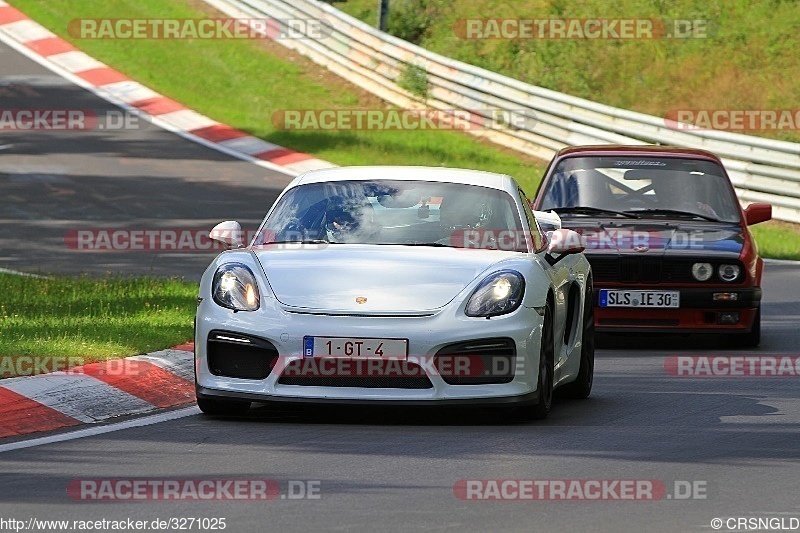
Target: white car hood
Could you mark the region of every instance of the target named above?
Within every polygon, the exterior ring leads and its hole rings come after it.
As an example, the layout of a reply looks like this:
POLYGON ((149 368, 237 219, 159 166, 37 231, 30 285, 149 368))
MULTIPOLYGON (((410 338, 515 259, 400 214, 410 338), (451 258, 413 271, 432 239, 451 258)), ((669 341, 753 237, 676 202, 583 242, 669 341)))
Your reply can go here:
POLYGON ((268 249, 255 252, 265 271, 271 288, 278 301, 285 305, 310 311, 367 314, 410 313, 431 311, 444 306, 482 272, 495 263, 509 257, 518 257, 519 253, 506 251, 385 245, 332 244, 316 249, 268 249), (357 299, 367 298, 364 303, 357 303, 357 299))

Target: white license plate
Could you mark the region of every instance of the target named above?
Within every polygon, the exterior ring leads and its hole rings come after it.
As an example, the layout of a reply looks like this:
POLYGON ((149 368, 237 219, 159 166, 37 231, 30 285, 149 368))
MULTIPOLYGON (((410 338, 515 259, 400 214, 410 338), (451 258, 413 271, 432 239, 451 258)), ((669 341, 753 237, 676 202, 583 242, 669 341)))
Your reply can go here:
POLYGON ((304 336, 304 342, 303 353, 304 357, 342 357, 398 359, 406 359, 408 350, 408 339, 362 338, 332 337, 304 336))
POLYGON ((600 289, 599 303, 600 307, 628 307, 651 308, 680 308, 680 295, 679 291, 653 291, 631 290, 622 290, 600 289))

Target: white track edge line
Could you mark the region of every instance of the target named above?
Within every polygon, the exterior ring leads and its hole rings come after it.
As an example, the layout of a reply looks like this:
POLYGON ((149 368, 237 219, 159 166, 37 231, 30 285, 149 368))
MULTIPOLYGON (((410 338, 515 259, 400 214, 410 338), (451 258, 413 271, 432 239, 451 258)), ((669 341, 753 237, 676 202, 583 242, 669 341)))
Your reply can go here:
POLYGON ((36 438, 5 444, 0 444, 0 453, 45 445, 99 435, 134 428, 147 426, 200 414, 200 409, 196 406, 189 407, 157 414, 145 416, 127 421, 80 429, 60 434, 36 438))
POLYGON ((138 113, 144 118, 160 128, 175 134, 183 138, 238 159, 246 161, 291 177, 295 177, 299 174, 285 167, 238 152, 224 147, 183 130, 178 129, 162 120, 122 101, 112 96, 107 92, 48 60, 30 49, 12 37, 0 28, 0 41, 50 71, 90 92, 96 96, 118 107, 132 113, 138 113))

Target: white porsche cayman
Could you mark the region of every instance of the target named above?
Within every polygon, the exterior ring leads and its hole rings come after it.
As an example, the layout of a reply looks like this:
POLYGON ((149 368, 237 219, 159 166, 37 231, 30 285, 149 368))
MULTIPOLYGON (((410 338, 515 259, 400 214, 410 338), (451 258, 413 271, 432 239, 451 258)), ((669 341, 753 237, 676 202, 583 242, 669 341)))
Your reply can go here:
POLYGON ((309 172, 294 179, 277 199, 248 246, 243 240, 240 225, 226 221, 213 228, 211 237, 232 247, 213 260, 201 279, 195 330, 197 403, 205 414, 243 413, 253 401, 407 404, 412 405, 474 404, 516 406, 529 418, 543 418, 549 412, 555 387, 574 397, 588 397, 592 386, 594 357, 591 272, 577 233, 561 228, 556 214, 533 212, 525 195, 512 177, 478 171, 419 167, 342 167, 309 172))

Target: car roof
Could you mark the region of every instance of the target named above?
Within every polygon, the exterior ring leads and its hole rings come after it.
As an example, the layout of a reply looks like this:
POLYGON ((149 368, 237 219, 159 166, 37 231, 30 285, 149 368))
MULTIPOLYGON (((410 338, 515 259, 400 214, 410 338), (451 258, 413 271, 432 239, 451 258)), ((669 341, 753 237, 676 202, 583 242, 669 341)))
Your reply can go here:
POLYGON ((684 157, 709 159, 721 164, 721 162, 715 154, 705 150, 673 146, 647 145, 594 145, 574 146, 563 148, 557 152, 556 157, 574 156, 578 155, 589 156, 617 156, 621 155, 640 156, 669 157, 684 157))
POLYGON ((475 170, 440 167, 410 166, 347 166, 309 171, 297 177, 289 184, 288 188, 303 184, 323 182, 353 180, 357 181, 370 180, 425 181, 474 185, 512 192, 516 191, 517 187, 516 181, 507 175, 475 170))

